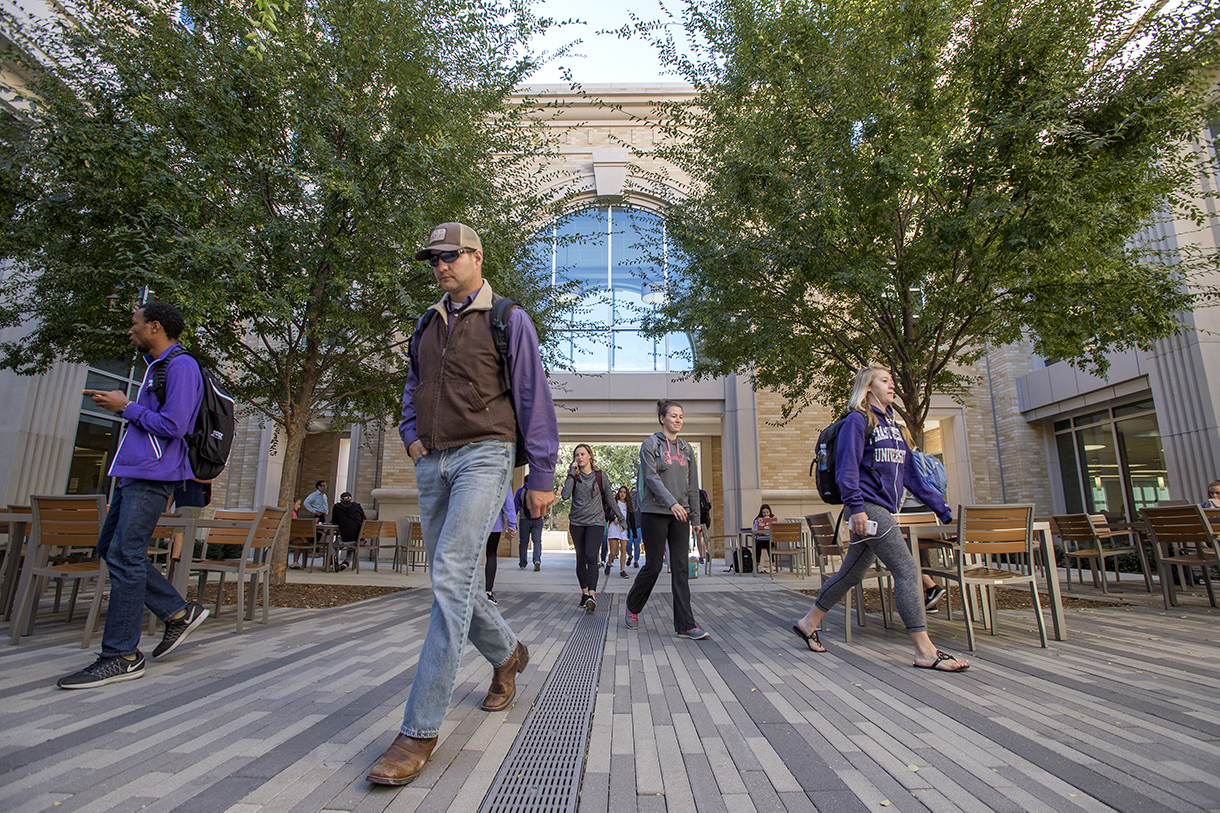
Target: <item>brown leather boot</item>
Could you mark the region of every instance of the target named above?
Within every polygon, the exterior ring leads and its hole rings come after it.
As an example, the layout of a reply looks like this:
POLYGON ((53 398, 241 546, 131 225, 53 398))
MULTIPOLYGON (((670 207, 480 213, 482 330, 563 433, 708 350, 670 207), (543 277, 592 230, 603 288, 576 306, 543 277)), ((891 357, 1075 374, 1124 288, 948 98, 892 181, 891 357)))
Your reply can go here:
POLYGON ((409 784, 421 773, 437 742, 437 737, 425 738, 416 738, 400 734, 365 778, 373 784, 396 786, 409 784))
POLYGON ((488 711, 499 711, 507 708, 515 697, 515 680, 516 674, 522 672, 528 663, 529 655, 527 648, 518 641, 512 656, 501 666, 495 668, 490 688, 482 703, 482 709, 488 711))

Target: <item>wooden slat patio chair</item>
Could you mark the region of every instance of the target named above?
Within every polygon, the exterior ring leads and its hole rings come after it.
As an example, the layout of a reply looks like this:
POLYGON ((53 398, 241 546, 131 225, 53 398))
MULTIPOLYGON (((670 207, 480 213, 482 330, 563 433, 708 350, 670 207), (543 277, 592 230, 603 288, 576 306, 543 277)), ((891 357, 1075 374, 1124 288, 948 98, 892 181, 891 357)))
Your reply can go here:
POLYGON ((32 533, 19 584, 11 629, 11 644, 18 644, 21 635, 31 635, 42 593, 48 580, 71 581, 73 585, 67 620, 72 621, 77 594, 82 583, 90 579, 95 580, 95 590, 82 641, 82 648, 89 648, 105 591, 106 573, 104 562, 97 556, 96 549, 106 509, 103 495, 35 495, 31 497, 32 519, 32 533), (64 550, 75 554, 70 560, 53 562, 53 551, 64 550), (81 554, 92 554, 84 559, 81 554))
MULTIPOLYGON (((811 533, 812 552, 817 562, 823 585, 833 572, 827 573, 831 559, 838 557, 840 564, 848 546, 838 538, 836 522, 830 512, 815 514, 807 515, 805 519, 811 533)), ((887 629, 891 627, 893 606, 889 598, 892 593, 893 575, 876 561, 865 579, 876 579, 881 599, 883 623, 887 629)), ((851 643, 852 627, 851 623, 853 592, 855 596, 857 623, 861 627, 866 626, 863 586, 863 581, 845 595, 844 641, 851 643)))
MULTIPOLYGON (((1068 574, 1067 587, 1071 591, 1070 567, 1074 558, 1078 572, 1078 581, 1083 584, 1083 562, 1089 563, 1094 585, 1100 587, 1103 594, 1107 594, 1105 559, 1129 553, 1138 553, 1148 592, 1152 592, 1151 575, 1143 545, 1135 531, 1111 531, 1103 515, 1078 514, 1054 515, 1053 520, 1059 536, 1063 542, 1068 574), (1127 537, 1127 544, 1117 541, 1122 537, 1127 537)), ((1113 565, 1117 583, 1119 579, 1118 564, 1116 559, 1113 565)))
MULTIPOLYGON (((8 544, 4 547, 5 555, 3 566, 3 582, 0 586, 0 620, 9 621, 20 577, 20 566, 24 559, 26 546, 32 532, 32 506, 9 504, 6 513, 26 515, 29 519, 25 526, 25 533, 23 539, 15 540, 9 535, 8 544), (10 562, 8 558, 11 550, 14 560, 10 562)), ((2 523, 0 527, 6 535, 11 534, 12 529, 9 523, 2 523)))
POLYGON ((798 519, 784 519, 772 524, 770 545, 771 577, 773 581, 775 570, 782 566, 782 562, 786 559, 791 572, 799 572, 803 580, 809 570, 807 555, 809 551, 802 538, 801 529, 798 519))
POLYGON ((705 564, 705 575, 711 575, 713 562, 725 562, 728 553, 737 539, 737 534, 705 535, 705 542, 707 546, 705 564))
POLYGON ((422 567, 426 571, 428 566, 427 555, 423 540, 422 527, 418 516, 405 518, 406 529, 404 536, 400 536, 395 547, 394 562, 393 566, 396 572, 400 572, 402 567, 407 566, 413 572, 417 565, 422 567))
MULTIPOLYGON (((971 590, 977 586, 983 591, 982 620, 993 636, 997 634, 998 620, 996 611, 995 588, 1028 584, 1033 603, 1042 647, 1048 647, 1046 625, 1040 602, 1034 565, 1032 525, 1034 508, 1033 504, 959 506, 957 536, 951 547, 952 565, 924 568, 925 573, 957 582, 961 589, 969 649, 975 652, 974 629, 974 603, 970 598, 971 590)), ((950 598, 946 595, 946 614, 951 617, 950 598)))
MULTIPOLYGON (((209 573, 217 573, 220 578, 215 609, 218 617, 222 599, 225 575, 234 574, 237 586, 236 617, 236 632, 241 634, 247 612, 253 622, 260 581, 263 589, 263 624, 269 623, 270 552, 280 523, 288 513, 287 509, 274 506, 263 506, 256 514, 245 534, 241 555, 237 559, 217 560, 197 559, 192 562, 192 572, 199 572, 199 598, 203 596, 209 573), (246 592, 247 582, 250 592, 247 600, 246 592)), ((215 528, 209 534, 208 545, 215 543, 213 535, 218 531, 238 531, 242 529, 227 529, 215 528)), ((236 518, 222 515, 235 512, 217 512, 217 519, 236 518)), ((229 540, 229 534, 222 534, 221 539, 229 540)))
POLYGON ((360 551, 365 550, 370 551, 375 572, 377 572, 380 551, 382 547, 390 547, 391 543, 383 545, 382 540, 386 538, 393 539, 395 545, 397 541, 397 531, 394 524, 387 521, 365 519, 354 543, 340 542, 339 549, 353 549, 354 572, 359 573, 360 567, 360 551))
POLYGON ((1158 571, 1163 593, 1164 605, 1167 610, 1177 603, 1172 568, 1178 568, 1179 578, 1185 579, 1186 573, 1197 567, 1201 569, 1211 606, 1216 607, 1217 603, 1210 570, 1213 566, 1220 568, 1220 541, 1209 516, 1199 505, 1145 508, 1141 512, 1148 524, 1154 542, 1158 571))
POLYGON ((323 551, 316 530, 316 521, 312 518, 294 518, 290 520, 289 542, 288 546, 290 560, 293 553, 301 554, 311 573, 313 572, 313 559, 321 556, 326 561, 327 551, 323 551))

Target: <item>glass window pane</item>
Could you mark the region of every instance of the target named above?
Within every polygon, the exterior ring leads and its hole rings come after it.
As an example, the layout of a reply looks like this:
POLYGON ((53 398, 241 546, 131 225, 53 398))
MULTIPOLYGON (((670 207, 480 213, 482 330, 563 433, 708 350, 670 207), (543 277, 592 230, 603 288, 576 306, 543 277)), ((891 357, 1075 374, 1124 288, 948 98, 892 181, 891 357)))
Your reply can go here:
POLYGON ((616 371, 654 371, 657 367, 657 356, 654 341, 643 336, 636 330, 615 330, 613 334, 615 344, 612 369, 616 371))
POLYGON ((609 362, 608 331, 576 331, 572 333, 573 355, 572 362, 575 370, 585 372, 603 372, 609 370, 609 362))
POLYGON ((106 474, 118 442, 119 421, 101 419, 82 414, 79 422, 65 492, 69 494, 103 494, 108 492, 110 478, 106 474))
POLYGON ((1133 513, 1144 507, 1154 506, 1159 501, 1171 499, 1161 439, 1155 415, 1145 415, 1117 422, 1116 426, 1123 454, 1123 460, 1128 473, 1128 480, 1133 513))
MULTIPOLYGON (((107 391, 117 390, 122 391, 127 391, 129 387, 126 381, 89 369, 87 373, 84 389, 107 391)), ((80 406, 81 411, 99 414, 113 419, 115 414, 96 405, 88 396, 82 395, 80 406)), ((139 386, 138 380, 127 393, 130 400, 135 400, 135 394, 139 386)))
POLYGON ((1076 433, 1082 473, 1085 482, 1086 512, 1091 513, 1103 513, 1110 519, 1125 519, 1123 494, 1124 488, 1119 472, 1118 459, 1110 423, 1082 430, 1076 433))
POLYGON ((582 290, 605 290, 607 285, 608 261, 606 242, 606 214, 604 210, 594 209, 574 214, 558 225, 556 243, 556 274, 558 280, 574 280, 580 283, 582 290))
POLYGON ((1071 427, 1071 420, 1062 420, 1054 422, 1053 427, 1053 431, 1057 432, 1070 429, 1071 427))
POLYGON ((1078 467, 1073 436, 1069 434, 1062 434, 1055 437, 1058 453, 1060 472, 1064 493, 1067 513, 1084 513, 1084 504, 1081 490, 1080 475, 1080 468, 1078 467))
POLYGON ((1122 417, 1135 414, 1149 412, 1154 410, 1154 402, 1150 399, 1114 408, 1113 410, 1115 417, 1122 417))
POLYGON ((1108 409, 1101 411, 1079 416, 1074 419, 1074 425, 1079 427, 1097 423, 1109 420, 1110 416, 1108 409))
MULTIPOLYGON (((663 254, 662 241, 662 221, 658 216, 643 210, 617 207, 611 209, 612 225, 611 255, 612 263, 612 285, 615 291, 628 291, 632 293, 636 302, 641 302, 644 293, 662 289, 664 282, 664 266, 657 258, 663 254)), ((635 321, 634 317, 623 318, 616 314, 616 320, 623 322, 635 321)))
POLYGON ((693 359, 691 345, 688 333, 670 333, 668 337, 668 370, 676 372, 687 372, 693 368, 693 359))

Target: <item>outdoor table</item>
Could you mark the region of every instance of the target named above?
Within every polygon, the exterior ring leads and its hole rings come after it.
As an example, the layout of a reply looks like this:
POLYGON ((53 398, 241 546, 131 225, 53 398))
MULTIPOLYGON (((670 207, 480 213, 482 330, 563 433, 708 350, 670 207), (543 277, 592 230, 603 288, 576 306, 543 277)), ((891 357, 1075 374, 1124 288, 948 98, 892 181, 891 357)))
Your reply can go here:
POLYGON ((223 519, 208 519, 184 516, 164 516, 157 522, 158 526, 183 528, 183 545, 175 561, 173 585, 180 594, 185 596, 189 579, 191 560, 198 530, 204 528, 234 528, 248 531, 251 527, 253 520, 223 519))
MULTIPOLYGON (((1050 523, 1046 521, 1034 521, 1032 529, 1038 540, 1035 550, 1040 552, 1046 575, 1046 582, 1052 616, 1055 640, 1066 641, 1066 625, 1063 610, 1051 534, 1050 523)), ((943 533, 956 534, 957 530, 956 525, 915 525, 901 528, 907 535, 917 570, 917 575, 921 582, 922 572, 919 556, 919 547, 921 541, 948 548, 953 547, 954 543, 940 538, 943 533)))
POLYGON ((0 523, 9 523, 9 542, 5 560, 3 578, 0 588, 0 605, 3 621, 9 620, 16 593, 19 565, 28 524, 32 521, 32 514, 8 513, 0 513, 0 523))
POLYGON ((322 547, 324 551, 324 558, 323 571, 334 570, 338 572, 337 567, 332 567, 336 560, 337 551, 333 550, 334 539, 338 533, 338 526, 330 523, 320 523, 316 526, 316 530, 319 535, 319 543, 322 547))

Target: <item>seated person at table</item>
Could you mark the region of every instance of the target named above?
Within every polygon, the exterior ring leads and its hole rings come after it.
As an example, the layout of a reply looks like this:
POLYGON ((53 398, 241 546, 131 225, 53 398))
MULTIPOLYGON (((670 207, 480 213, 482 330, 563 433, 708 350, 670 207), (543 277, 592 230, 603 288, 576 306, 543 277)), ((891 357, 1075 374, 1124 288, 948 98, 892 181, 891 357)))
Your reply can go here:
POLYGON ((1220 509, 1220 480, 1214 480, 1208 484, 1208 498, 1200 504, 1205 509, 1220 509))
POLYGON ((358 542, 362 525, 366 518, 365 513, 361 505, 354 501, 350 492, 344 492, 332 512, 332 524, 338 527, 336 538, 332 545, 332 555, 336 570, 345 570, 351 562, 354 551, 351 547, 344 551, 342 562, 338 560, 338 551, 340 540, 344 543, 354 545, 358 542))
MULTIPOLYGON (((769 505, 763 504, 753 524, 755 547, 755 564, 756 568, 761 562, 761 550, 766 549, 770 559, 770 537, 769 528, 776 520, 769 505)), ((760 567, 757 572, 767 572, 760 567)))

